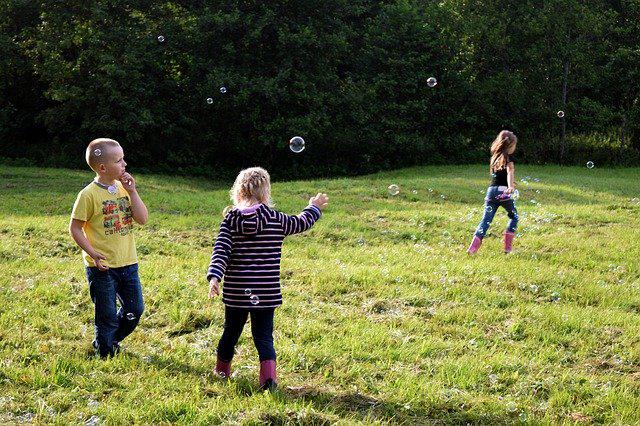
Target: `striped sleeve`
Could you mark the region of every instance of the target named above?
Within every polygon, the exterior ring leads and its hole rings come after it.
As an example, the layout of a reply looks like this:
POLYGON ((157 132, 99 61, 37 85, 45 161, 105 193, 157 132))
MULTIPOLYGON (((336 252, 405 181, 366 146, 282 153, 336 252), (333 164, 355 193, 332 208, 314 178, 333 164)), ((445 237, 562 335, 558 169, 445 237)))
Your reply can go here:
POLYGON ((316 221, 321 217, 321 210, 316 206, 311 204, 306 208, 297 216, 288 215, 280 212, 278 212, 278 218, 281 224, 285 236, 303 232, 311 228, 316 221))
POLYGON ((233 245, 233 243, 228 221, 226 219, 221 222, 219 232, 214 246, 210 264, 207 273, 207 281, 210 281, 212 277, 214 277, 221 281, 225 273, 233 245))

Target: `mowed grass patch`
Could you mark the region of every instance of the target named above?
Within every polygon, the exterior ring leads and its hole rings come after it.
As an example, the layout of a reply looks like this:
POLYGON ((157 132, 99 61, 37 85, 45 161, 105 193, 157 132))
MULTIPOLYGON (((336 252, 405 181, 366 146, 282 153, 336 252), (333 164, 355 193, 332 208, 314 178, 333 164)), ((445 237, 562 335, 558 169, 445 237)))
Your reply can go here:
POLYGON ((112 423, 363 423, 568 423, 581 421, 628 424, 640 422, 640 245, 640 170, 517 166, 520 222, 513 255, 502 255, 501 236, 507 217, 500 210, 478 255, 470 258, 464 252, 481 217, 487 170, 486 165, 413 168, 361 177, 273 183, 272 193, 278 210, 297 214, 319 190, 330 194, 330 206, 312 231, 285 240, 282 267, 283 306, 277 310, 275 335, 280 386, 276 394, 263 394, 257 390, 258 360, 247 325, 237 349, 232 380, 219 380, 212 373, 225 310, 219 300, 209 301, 204 276, 231 183, 151 174, 137 176, 140 192, 150 211, 149 224, 135 229, 146 308, 139 328, 126 341, 123 355, 103 362, 92 357, 93 311, 79 251, 66 231, 76 193, 93 178, 89 172, 0 166, 0 268, 0 422, 78 423, 96 421, 112 423), (391 197, 386 189, 392 183, 400 186, 400 194, 391 197))

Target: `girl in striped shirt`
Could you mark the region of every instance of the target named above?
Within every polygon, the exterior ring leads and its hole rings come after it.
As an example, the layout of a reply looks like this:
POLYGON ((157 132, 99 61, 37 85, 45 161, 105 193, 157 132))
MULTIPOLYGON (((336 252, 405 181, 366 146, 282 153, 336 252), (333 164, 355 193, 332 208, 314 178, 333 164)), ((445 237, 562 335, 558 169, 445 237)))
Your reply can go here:
POLYGON ((210 283, 209 298, 220 294, 220 283, 224 277, 222 298, 225 308, 224 330, 218 345, 215 372, 222 377, 229 377, 234 349, 249 315, 251 316, 251 329, 254 342, 259 354, 260 364, 260 387, 264 390, 274 390, 277 384, 276 367, 276 355, 273 344, 273 324, 275 308, 282 304, 280 284, 280 264, 282 243, 286 236, 306 231, 319 219, 328 202, 326 194, 319 193, 310 199, 309 204, 298 216, 292 216, 276 211, 271 207, 270 186, 270 176, 266 170, 257 167, 241 170, 230 193, 234 205, 221 222, 207 274, 207 279, 210 283))

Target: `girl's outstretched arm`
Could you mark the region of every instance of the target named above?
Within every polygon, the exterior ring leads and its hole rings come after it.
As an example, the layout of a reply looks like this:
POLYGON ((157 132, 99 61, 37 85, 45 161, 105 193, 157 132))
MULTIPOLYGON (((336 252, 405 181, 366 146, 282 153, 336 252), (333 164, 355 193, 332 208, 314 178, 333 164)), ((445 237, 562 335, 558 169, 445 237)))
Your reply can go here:
POLYGON ((321 217, 322 211, 328 204, 328 197, 322 193, 318 193, 316 196, 311 198, 308 207, 303 210, 303 212, 296 216, 293 216, 278 212, 279 220, 282 225, 285 236, 303 232, 309 229, 321 217))

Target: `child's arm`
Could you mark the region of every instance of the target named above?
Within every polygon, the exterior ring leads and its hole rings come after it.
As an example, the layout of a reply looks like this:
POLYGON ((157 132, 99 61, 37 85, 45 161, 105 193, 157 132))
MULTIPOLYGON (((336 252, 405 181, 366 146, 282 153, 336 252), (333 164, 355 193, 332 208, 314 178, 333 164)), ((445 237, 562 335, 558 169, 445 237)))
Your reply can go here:
POLYGON ((103 254, 96 251, 91 245, 83 231, 84 221, 77 219, 71 219, 69 227, 69 232, 76 243, 88 254, 92 257, 98 270, 105 271, 109 269, 108 264, 101 262, 107 258, 103 254))
POLYGON ((119 179, 125 189, 129 194, 131 201, 131 205, 132 215, 134 220, 141 225, 144 225, 148 220, 148 211, 144 203, 137 192, 135 180, 129 173, 125 172, 119 179))
POLYGON ((515 170, 514 163, 510 161, 507 165, 507 177, 508 187, 505 193, 509 194, 513 192, 515 189, 515 170))
POLYGON ((303 212, 296 216, 287 215, 279 212, 279 217, 285 235, 290 235, 303 232, 311 228, 316 221, 321 217, 322 211, 328 204, 328 198, 326 194, 318 193, 316 196, 311 198, 309 202, 309 206, 303 210, 303 212))
POLYGON ((225 273, 230 254, 232 250, 233 244, 231 233, 226 219, 221 222, 219 232, 214 246, 210 264, 206 276, 208 282, 210 282, 210 288, 209 297, 213 297, 214 294, 219 294, 219 283, 222 279, 225 273))

